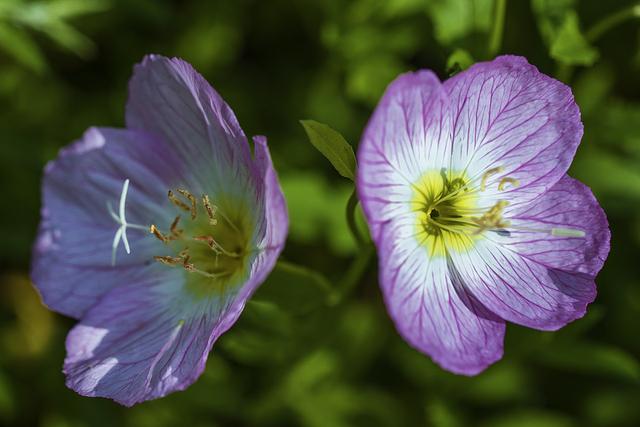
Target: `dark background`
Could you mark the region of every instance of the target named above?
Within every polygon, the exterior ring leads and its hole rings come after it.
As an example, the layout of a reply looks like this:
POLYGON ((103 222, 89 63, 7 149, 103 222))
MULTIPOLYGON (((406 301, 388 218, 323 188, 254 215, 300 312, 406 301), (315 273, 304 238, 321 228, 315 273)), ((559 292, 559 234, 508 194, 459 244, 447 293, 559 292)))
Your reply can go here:
POLYGON ((209 1, 123 0, 0 0, 0 325, 0 424, 53 427, 98 426, 434 426, 564 427, 569 426, 640 426, 640 251, 640 79, 640 9, 630 1, 513 0, 507 3, 502 46, 487 47, 496 23, 493 0, 262 0, 209 1), (337 175, 329 163, 309 144, 299 119, 315 119, 339 130, 354 147, 383 89, 399 72, 429 67, 443 79, 470 60, 489 60, 497 52, 524 55, 543 72, 570 83, 582 111, 586 132, 570 173, 592 187, 608 215, 612 231, 612 252, 598 280, 599 295, 586 317, 553 334, 508 325, 504 359, 475 378, 460 377, 444 371, 405 344, 395 332, 383 306, 377 284, 375 263, 357 250, 343 216, 353 184, 337 175), (75 321, 44 310, 28 279, 30 251, 39 217, 41 172, 44 164, 91 125, 122 127, 128 80, 133 65, 149 52, 185 58, 206 77, 234 109, 247 135, 266 134, 290 205, 291 231, 283 259, 320 271, 333 288, 353 287, 345 301, 331 305, 322 280, 295 269, 278 269, 248 306, 239 323, 216 343, 203 376, 186 391, 128 409, 103 399, 82 398, 65 388, 61 371, 65 335, 75 321))

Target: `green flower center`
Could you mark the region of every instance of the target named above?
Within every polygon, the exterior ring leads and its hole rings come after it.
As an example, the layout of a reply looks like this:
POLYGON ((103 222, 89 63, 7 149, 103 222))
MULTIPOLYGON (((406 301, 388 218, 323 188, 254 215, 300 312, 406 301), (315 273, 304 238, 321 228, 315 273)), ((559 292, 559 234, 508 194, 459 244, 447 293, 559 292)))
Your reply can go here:
POLYGON ((153 257, 159 262, 170 267, 182 268, 188 273, 186 286, 196 297, 204 297, 214 294, 221 294, 231 288, 244 282, 248 275, 248 264, 255 249, 251 244, 251 235, 255 222, 247 206, 239 199, 226 196, 217 198, 217 204, 213 204, 207 194, 197 198, 185 189, 178 189, 177 194, 170 190, 167 197, 178 209, 186 214, 178 215, 166 230, 161 231, 156 225, 151 225, 150 232, 157 238, 172 249, 174 255, 153 257))

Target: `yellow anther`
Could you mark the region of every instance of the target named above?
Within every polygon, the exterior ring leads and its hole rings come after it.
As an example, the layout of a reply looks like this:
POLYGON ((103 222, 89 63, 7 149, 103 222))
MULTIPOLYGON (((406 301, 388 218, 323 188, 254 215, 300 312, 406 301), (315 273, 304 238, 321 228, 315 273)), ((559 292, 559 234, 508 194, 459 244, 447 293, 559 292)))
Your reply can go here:
POLYGON ((159 262, 165 265, 172 266, 172 267, 180 264, 184 260, 180 257, 164 256, 154 256, 154 259, 159 262))
POLYGON ((180 220, 180 216, 178 214, 174 220, 171 225, 170 228, 170 232, 172 236, 176 238, 180 236, 181 235, 183 230, 177 228, 178 224, 180 220))
POLYGON ((508 206, 509 202, 501 200, 491 207, 482 217, 478 218, 472 218, 473 222, 478 226, 478 230, 476 230, 474 234, 478 234, 483 231, 493 229, 501 229, 509 226, 511 224, 507 221, 503 221, 502 216, 504 208, 508 206))
POLYGON ((215 241, 213 237, 211 236, 196 236, 192 238, 197 241, 206 243, 210 248, 214 249, 215 241))
POLYGON ((204 206, 206 211, 209 218, 209 224, 212 225, 216 225, 218 220, 214 217, 217 211, 217 206, 211 204, 208 195, 204 194, 202 197, 203 203, 204 206))
POLYGON ((176 197, 173 191, 169 190, 168 193, 168 197, 171 202, 178 207, 183 210, 189 212, 191 211, 191 207, 176 197))
POLYGON ((161 241, 166 244, 170 239, 160 232, 157 227, 153 224, 152 224, 149 229, 150 233, 152 234, 161 241))
POLYGON ((506 178, 502 178, 498 186, 498 190, 500 191, 504 191, 506 184, 511 184, 513 188, 514 187, 518 187, 520 184, 519 180, 509 177, 504 177, 506 178))
POLYGON ((195 197, 189 192, 187 190, 181 189, 176 190, 184 197, 189 200, 190 204, 189 211, 190 209, 191 214, 191 218, 192 220, 196 218, 197 212, 197 201, 195 197))
POLYGON ((188 271, 191 272, 197 271, 196 270, 196 268, 194 264, 189 262, 190 261, 190 257, 189 255, 185 255, 183 258, 183 268, 188 271))
POLYGON ((485 191, 486 187, 487 180, 492 176, 503 171, 503 167, 496 167, 486 171, 482 176, 480 188, 481 191, 485 191))

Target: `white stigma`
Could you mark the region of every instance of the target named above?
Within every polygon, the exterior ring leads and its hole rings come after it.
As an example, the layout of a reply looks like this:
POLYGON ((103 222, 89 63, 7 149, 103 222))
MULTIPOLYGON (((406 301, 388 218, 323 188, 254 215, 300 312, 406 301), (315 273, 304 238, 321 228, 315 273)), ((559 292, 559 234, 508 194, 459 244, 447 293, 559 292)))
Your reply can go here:
POLYGON ((128 192, 130 180, 126 179, 123 184, 122 190, 120 196, 118 214, 114 212, 109 202, 107 202, 107 208, 112 218, 120 225, 115 233, 112 245, 112 253, 111 264, 115 267, 117 249, 121 240, 123 242, 126 253, 130 255, 131 251, 127 235, 127 227, 148 231, 148 228, 140 225, 128 223, 126 219, 126 200, 128 192))
POLYGON ((583 238, 587 235, 584 231, 576 229, 564 228, 552 228, 550 233, 552 236, 565 237, 570 237, 583 238))

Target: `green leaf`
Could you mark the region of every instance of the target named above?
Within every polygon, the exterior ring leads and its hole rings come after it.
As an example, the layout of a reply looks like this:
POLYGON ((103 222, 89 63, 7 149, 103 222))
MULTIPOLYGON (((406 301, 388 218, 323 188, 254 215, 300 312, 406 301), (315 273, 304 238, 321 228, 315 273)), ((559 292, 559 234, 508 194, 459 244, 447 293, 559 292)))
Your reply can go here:
POLYGON ((448 57, 446 66, 448 75, 452 75, 468 68, 475 62, 473 58, 470 53, 463 49, 457 49, 448 57))
POLYGON ((41 30, 62 47, 74 53, 80 57, 85 59, 91 57, 95 51, 95 45, 89 38, 61 20, 57 19, 50 19, 47 23, 41 30))
POLYGON ((432 0, 427 3, 427 10, 435 26, 435 36, 438 41, 444 45, 449 46, 458 40, 475 33, 487 33, 491 25, 492 17, 493 0, 432 0))
POLYGON ((354 151, 347 141, 343 138, 341 134, 324 124, 311 120, 302 120, 300 121, 306 132, 312 145, 322 153, 331 163, 341 176, 355 181, 356 161, 354 151))
POLYGON ((599 55, 598 51, 590 45, 580 30, 579 25, 578 17, 576 13, 572 11, 565 16, 564 22, 550 48, 550 55, 555 59, 567 65, 579 65, 590 66, 598 59, 599 55))
POLYGON ((565 21, 566 17, 574 8, 576 0, 532 0, 531 5, 536 16, 539 29, 543 39, 549 48, 557 38, 560 29, 565 21))
POLYGON ((40 50, 28 34, 21 30, 0 22, 0 48, 10 54, 19 62, 23 65, 38 73, 43 72, 46 68, 46 62, 40 50))

